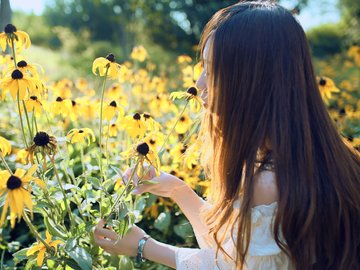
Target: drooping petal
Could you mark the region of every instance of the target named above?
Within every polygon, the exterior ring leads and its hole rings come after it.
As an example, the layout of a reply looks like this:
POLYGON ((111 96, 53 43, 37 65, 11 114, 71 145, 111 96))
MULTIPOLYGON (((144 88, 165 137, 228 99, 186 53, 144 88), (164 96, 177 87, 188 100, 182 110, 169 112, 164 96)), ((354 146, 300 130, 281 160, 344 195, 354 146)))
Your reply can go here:
POLYGON ((45 254, 46 249, 41 249, 39 252, 38 256, 37 257, 37 264, 38 266, 42 266, 44 260, 45 254))
POLYGON ((0 226, 3 226, 8 210, 9 204, 9 197, 6 197, 4 206, 3 206, 0 222, 0 226))

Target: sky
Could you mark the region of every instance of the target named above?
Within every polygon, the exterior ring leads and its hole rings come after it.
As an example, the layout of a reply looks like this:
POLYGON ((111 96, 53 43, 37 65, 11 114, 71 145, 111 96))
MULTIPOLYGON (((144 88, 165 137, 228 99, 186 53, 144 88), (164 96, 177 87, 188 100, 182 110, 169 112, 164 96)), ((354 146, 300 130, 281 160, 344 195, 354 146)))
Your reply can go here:
MULTIPOLYGON (((307 30, 315 26, 326 23, 337 23, 340 19, 340 13, 336 6, 339 0, 309 0, 309 5, 301 11, 301 14, 297 17, 299 21, 305 30, 307 30)), ((40 16, 43 11, 47 0, 10 0, 10 4, 13 10, 20 10, 29 13, 34 13, 40 16)), ((285 0, 282 2, 285 7, 287 7, 287 2, 292 2, 285 0)))

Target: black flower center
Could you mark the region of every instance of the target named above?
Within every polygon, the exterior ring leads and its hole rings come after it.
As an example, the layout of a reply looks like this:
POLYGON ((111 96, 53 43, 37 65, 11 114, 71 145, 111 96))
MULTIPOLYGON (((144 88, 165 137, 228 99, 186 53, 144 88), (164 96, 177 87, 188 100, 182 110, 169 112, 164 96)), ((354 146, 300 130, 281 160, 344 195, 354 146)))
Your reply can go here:
POLYGON ((176 171, 172 170, 170 172, 171 175, 175 175, 176 177, 176 171))
POLYGON ((148 144, 146 143, 142 143, 136 146, 138 147, 136 148, 137 152, 144 156, 146 156, 148 153, 150 149, 149 148, 148 144))
POLYGON ((75 102, 77 101, 71 100, 73 108, 75 106, 76 106, 77 103, 75 102))
POLYGON ((183 121, 181 122, 185 121, 186 118, 183 116, 180 118, 180 121, 183 121))
POLYGON ((17 189, 17 188, 21 187, 22 182, 20 178, 16 176, 12 175, 8 178, 7 184, 7 188, 11 190, 17 189))
POLYGON ((151 117, 150 114, 144 113, 143 115, 145 119, 149 119, 151 117))
POLYGON ((23 60, 22 60, 18 62, 17 65, 19 68, 22 68, 27 66, 27 62, 23 60))
POLYGON ((81 128, 78 132, 79 133, 83 133, 84 132, 81 128))
POLYGON ((116 126, 116 125, 115 123, 110 126, 114 127, 116 126))
POLYGON ((155 145, 156 141, 151 139, 150 138, 149 143, 153 145, 154 143, 155 145))
POLYGON ((4 32, 7 34, 11 34, 17 31, 16 27, 15 26, 11 24, 7 24, 4 29, 4 32))
POLYGON ((30 100, 31 99, 35 101, 38 99, 37 96, 30 96, 30 100))
POLYGON ((326 84, 326 80, 322 78, 321 78, 319 82, 319 83, 321 86, 325 86, 326 84))
POLYGON ((22 79, 23 77, 23 73, 19 70, 17 69, 13 71, 11 75, 12 79, 22 79))
POLYGON ((135 113, 133 116, 133 119, 138 120, 142 119, 141 118, 140 114, 139 113, 135 113))
POLYGON ((184 154, 186 150, 185 146, 184 148, 183 148, 180 150, 181 154, 184 154))
POLYGON ((60 97, 57 97, 56 101, 58 102, 62 102, 64 100, 60 97))
POLYGON ((115 58, 114 54, 111 53, 107 55, 106 58, 108 60, 111 62, 115 62, 115 58))
POLYGON ((39 131, 41 132, 37 132, 33 140, 36 145, 39 146, 46 146, 50 141, 50 136, 45 132, 39 131))
POLYGON ((189 89, 188 87, 187 93, 192 94, 190 95, 196 96, 197 94, 197 89, 194 87, 190 87, 189 89))
POLYGON ((116 101, 112 101, 109 105, 113 107, 117 107, 117 105, 116 101))

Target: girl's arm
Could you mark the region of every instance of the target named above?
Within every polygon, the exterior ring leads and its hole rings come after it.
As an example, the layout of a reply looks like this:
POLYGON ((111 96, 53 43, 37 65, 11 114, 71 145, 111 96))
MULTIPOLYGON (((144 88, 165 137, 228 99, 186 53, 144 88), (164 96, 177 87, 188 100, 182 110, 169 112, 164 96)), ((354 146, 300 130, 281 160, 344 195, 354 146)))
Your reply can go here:
POLYGON ((205 234, 209 231, 205 223, 203 223, 200 217, 201 209, 205 208, 210 206, 210 204, 197 195, 185 182, 181 182, 183 183, 174 191, 172 198, 178 205, 191 224, 194 230, 198 234, 205 234))

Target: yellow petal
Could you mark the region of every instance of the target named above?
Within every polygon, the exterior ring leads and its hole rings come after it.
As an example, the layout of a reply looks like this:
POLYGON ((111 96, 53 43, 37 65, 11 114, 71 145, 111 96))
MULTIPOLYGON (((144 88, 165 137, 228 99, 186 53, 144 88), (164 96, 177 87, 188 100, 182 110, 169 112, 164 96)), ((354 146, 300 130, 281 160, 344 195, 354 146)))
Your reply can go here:
POLYGON ((26 254, 26 256, 30 256, 32 255, 41 249, 41 246, 38 244, 35 245, 30 248, 29 249, 26 254))
POLYGON ((45 253, 46 249, 41 249, 39 252, 39 253, 37 257, 37 264, 38 266, 42 266, 45 255, 45 253))
POLYGON ((9 198, 7 195, 4 206, 3 207, 0 221, 0 225, 1 227, 4 223, 6 216, 6 215, 8 211, 9 202, 9 198))

